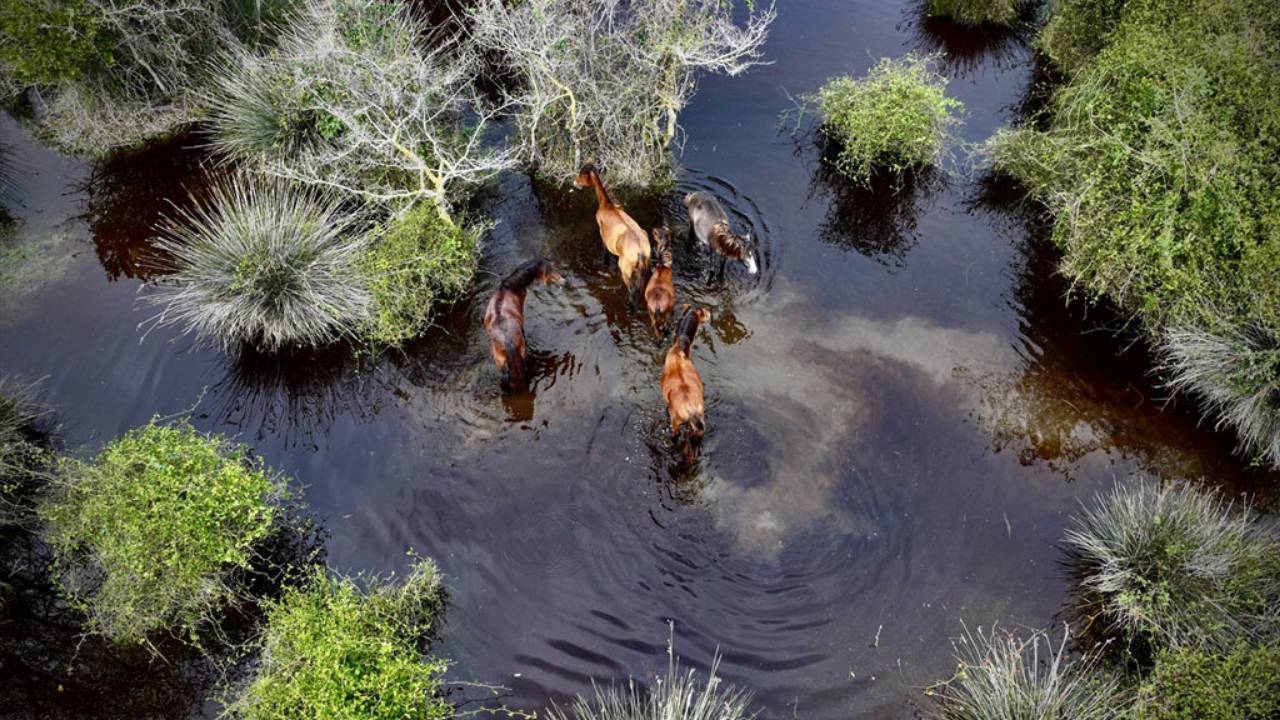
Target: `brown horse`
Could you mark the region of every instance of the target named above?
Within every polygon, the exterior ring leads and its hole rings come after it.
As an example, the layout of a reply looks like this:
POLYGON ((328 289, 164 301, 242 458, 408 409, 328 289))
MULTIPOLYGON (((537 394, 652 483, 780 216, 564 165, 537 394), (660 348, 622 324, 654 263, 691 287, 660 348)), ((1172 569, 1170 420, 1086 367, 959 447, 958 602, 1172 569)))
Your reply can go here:
POLYGON ((652 326, 656 336, 660 338, 666 333, 668 324, 675 307, 675 291, 672 276, 672 254, 670 246, 671 232, 666 225, 651 230, 656 256, 649 279, 644 292, 644 296, 652 326))
POLYGON ((667 352, 661 379, 661 389, 668 406, 673 436, 678 436, 682 424, 689 423, 691 437, 695 442, 701 439, 705 431, 703 389, 702 381, 690 358, 690 348, 701 323, 709 320, 710 312, 702 307, 692 308, 687 303, 683 308, 676 334, 676 340, 667 352))
POLYGON ((595 191, 598 203, 596 217, 601 237, 606 250, 616 257, 621 277, 632 298, 637 290, 643 291, 648 278, 651 249, 648 237, 636 221, 624 211, 621 205, 607 188, 595 167, 590 162, 583 167, 573 182, 578 188, 592 187, 595 191))
POLYGON ((742 262, 750 274, 756 274, 758 270, 754 253, 750 246, 750 238, 738 235, 732 231, 727 215, 718 200, 712 194, 702 191, 688 193, 684 199, 693 231, 700 241, 721 257, 722 270, 724 259, 730 258, 742 262))
POLYGON ((529 286, 538 279, 547 284, 563 282, 563 278, 552 262, 544 259, 534 259, 523 264, 505 278, 490 298, 483 321, 485 329, 490 339, 492 356, 501 374, 501 385, 503 393, 510 393, 514 387, 518 393, 527 389, 524 364, 526 352, 524 329, 524 303, 529 286))

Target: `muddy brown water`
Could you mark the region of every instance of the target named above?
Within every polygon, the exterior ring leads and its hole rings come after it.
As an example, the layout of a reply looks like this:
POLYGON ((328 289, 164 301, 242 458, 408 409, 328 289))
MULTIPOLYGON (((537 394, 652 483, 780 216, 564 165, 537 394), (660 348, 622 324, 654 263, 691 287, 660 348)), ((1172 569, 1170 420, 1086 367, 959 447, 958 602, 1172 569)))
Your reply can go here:
MULTIPOLYGON (((773 63, 739 78, 708 78, 682 120, 687 136, 678 191, 630 205, 640 224, 686 227, 679 198, 692 189, 710 190, 760 245, 761 274, 708 278, 708 259, 685 237, 675 246, 678 301, 705 303, 714 316, 695 344, 694 358, 706 384, 709 434, 692 467, 669 444, 658 383, 662 353, 641 312, 632 312, 596 234, 590 194, 539 187, 517 173, 498 181, 487 209, 500 223, 486 241, 476 288, 440 318, 440 327, 376 363, 361 362, 342 348, 274 357, 225 355, 166 328, 145 333, 149 226, 166 201, 200 185, 200 154, 187 138, 94 169, 44 150, 7 117, 0 128, 20 168, 19 189, 6 203, 20 222, 14 240, 38 251, 10 257, 0 300, 0 373, 42 377, 69 449, 85 453, 150 417, 194 409, 198 427, 237 436, 305 485, 305 500, 325 522, 329 563, 342 571, 402 570, 408 548, 436 558, 447 575, 451 605, 438 649, 456 662, 451 677, 505 684, 507 705, 537 710, 601 682, 650 679, 664 668, 669 621, 683 662, 704 670, 719 651, 724 678, 752 689, 767 717, 908 718, 927 702, 921 689, 952 672, 949 641, 967 625, 1045 626, 1058 621, 1069 591, 1058 541, 1079 503, 1135 474, 1212 482, 1234 493, 1258 493, 1276 479, 1233 458, 1230 439, 1199 426, 1189 408, 1169 404, 1143 373, 1151 362, 1140 347, 1099 328, 1119 326, 1113 315, 1070 305, 1036 223, 1008 190, 953 171, 867 191, 842 186, 822 172, 814 145, 778 132, 779 112, 833 74, 865 71, 878 56, 937 50, 968 113, 961 137, 975 143, 1016 117, 1035 72, 1020 36, 961 33, 924 19, 914 3, 790 0, 781 10, 765 51, 773 63), (486 296, 509 269, 539 253, 555 260, 568 278, 562 286, 532 290, 527 307, 533 393, 502 398, 480 324, 486 296)), ((171 671, 142 672, 99 690, 33 670, 57 651, 28 644, 3 655, 25 699, 0 715, 170 717, 214 712, 171 671), (124 711, 105 696, 131 692, 150 701, 124 711)))

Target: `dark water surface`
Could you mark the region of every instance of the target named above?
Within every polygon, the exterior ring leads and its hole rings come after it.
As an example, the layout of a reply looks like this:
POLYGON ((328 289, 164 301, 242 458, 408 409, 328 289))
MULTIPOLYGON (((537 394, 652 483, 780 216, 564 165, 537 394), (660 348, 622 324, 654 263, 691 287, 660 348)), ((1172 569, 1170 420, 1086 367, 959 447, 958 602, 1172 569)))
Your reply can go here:
MULTIPOLYGON (((714 191, 762 247, 761 275, 707 280, 705 256, 684 240, 676 248, 678 302, 704 302, 714 313, 693 354, 707 387, 709 434, 695 468, 670 447, 658 381, 662 353, 641 313, 630 313, 615 271, 600 247, 589 194, 538 189, 520 174, 501 180, 489 211, 501 222, 486 242, 479 282, 434 331, 380 362, 361 364, 341 349, 280 358, 226 356, 167 329, 144 334, 148 227, 166 201, 199 184, 199 154, 176 142, 92 171, 33 145, 10 119, 0 129, 21 165, 18 236, 43 249, 0 290, 0 373, 40 377, 71 448, 85 453, 152 416, 196 407, 196 426, 238 436, 299 480, 330 533, 327 556, 336 569, 386 572, 404 568, 409 547, 440 561, 452 596, 440 650, 456 661, 454 677, 507 684, 509 705, 534 709, 603 681, 648 677, 664 668, 668 621, 674 621, 677 653, 701 668, 720 650, 724 677, 754 689, 768 717, 910 718, 925 686, 951 674, 950 645, 962 625, 1046 626, 1058 617, 1069 591, 1056 543, 1077 504, 1138 470, 1167 478, 1206 478, 1235 492, 1255 492, 1271 481, 1234 460, 1229 439, 1208 432, 1143 378, 1150 359, 1096 326, 1115 321, 1067 307, 1055 263, 1007 192, 964 176, 921 177, 899 192, 854 190, 824 177, 813 144, 778 133, 779 112, 833 74, 864 72, 878 56, 944 50, 953 93, 969 107, 962 138, 977 142, 1014 118, 1033 76, 1029 53, 1017 36, 976 37, 922 20, 918 6, 883 1, 787 0, 765 50, 772 63, 741 78, 710 78, 682 118, 687 136, 679 193, 630 207, 641 224, 685 225, 678 197, 693 188, 714 191), (486 297, 503 274, 536 253, 556 260, 567 283, 532 291, 526 311, 536 390, 527 397, 501 398, 480 323, 486 297)), ((95 714, 63 703, 51 683, 38 714, 95 714)), ((165 710, 169 717, 202 710, 195 692, 165 710)))

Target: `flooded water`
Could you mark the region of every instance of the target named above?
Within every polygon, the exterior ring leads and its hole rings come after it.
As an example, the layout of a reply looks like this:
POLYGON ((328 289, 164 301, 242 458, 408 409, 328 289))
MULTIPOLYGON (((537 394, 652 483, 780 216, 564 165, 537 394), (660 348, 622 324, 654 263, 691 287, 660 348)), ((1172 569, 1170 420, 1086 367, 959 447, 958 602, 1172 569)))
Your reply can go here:
MULTIPOLYGON (((951 674, 950 640, 967 625, 1044 626, 1058 618, 1069 592, 1057 541, 1077 504, 1135 472, 1208 481, 1234 492, 1257 493, 1276 480, 1233 459, 1230 439, 1205 429, 1143 377, 1151 359, 1104 329, 1121 324, 1106 312, 1067 305, 1053 255, 1015 195, 958 170, 913 178, 904 188, 849 189, 822 171, 814 142, 778 131, 780 113, 833 74, 864 72, 880 56, 942 51, 952 93, 968 106, 962 139, 978 143, 1017 115, 1034 74, 1024 37, 960 35, 923 19, 919 5, 872 0, 787 0, 765 49, 773 63, 739 79, 709 78, 681 119, 687 134, 679 189, 668 197, 632 201, 628 207, 644 227, 666 221, 676 230, 677 301, 703 303, 713 312, 693 351, 706 386, 708 436, 692 467, 671 447, 658 383, 663 353, 642 312, 630 312, 614 266, 600 247, 590 193, 537 187, 521 174, 500 180, 488 208, 499 224, 486 241, 477 286, 421 339, 372 364, 341 348, 282 357, 228 356, 168 329, 145 333, 149 225, 166 204, 200 188, 199 155, 183 140, 93 170, 39 148, 6 118, 0 128, 23 172, 9 210, 19 218, 16 240, 38 248, 6 263, 0 306, 0 373, 42 377, 70 448, 86 453, 150 417, 194 409, 198 427, 238 436, 305 485, 305 499, 325 522, 329 563, 342 571, 403 569, 408 548, 437 558, 448 578, 451 604, 439 649, 456 662, 453 677, 505 684, 508 705, 536 710, 604 680, 647 679, 664 668, 669 620, 683 661, 704 669, 719 651, 725 678, 753 689, 767 717, 911 718, 926 686, 951 674), (533 392, 502 398, 480 323, 486 297, 507 272, 535 254, 556 260, 567 282, 531 291, 526 308, 533 392), (714 192, 761 249, 760 274, 711 276, 709 259, 687 237, 680 197, 694 188, 714 192)), ((122 715, 31 673, 26 696, 41 716, 122 715)), ((169 672, 140 681, 167 717, 211 712, 194 692, 174 691, 169 672)))

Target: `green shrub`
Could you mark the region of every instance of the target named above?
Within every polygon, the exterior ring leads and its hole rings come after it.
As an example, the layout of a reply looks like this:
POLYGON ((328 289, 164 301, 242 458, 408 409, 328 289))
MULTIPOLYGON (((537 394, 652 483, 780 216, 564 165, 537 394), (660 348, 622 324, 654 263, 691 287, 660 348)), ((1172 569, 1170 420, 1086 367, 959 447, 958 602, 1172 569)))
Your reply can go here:
POLYGON ((1161 655, 1152 673, 1142 685, 1136 715, 1137 720, 1273 720, 1280 717, 1280 649, 1273 647, 1252 647, 1240 646, 1223 655, 1212 655, 1189 649, 1171 651, 1161 655))
POLYGON ((1079 69, 1105 46, 1108 36, 1119 23, 1125 0, 1051 0, 1049 19, 1037 37, 1036 44, 1058 70, 1071 74, 1079 69))
POLYGON ((373 244, 360 260, 360 267, 372 292, 374 303, 373 318, 362 328, 362 335, 377 344, 395 346, 422 332, 429 325, 435 304, 452 298, 469 287, 476 267, 476 231, 447 223, 431 203, 423 201, 392 220, 376 236, 373 244))
POLYGON ((833 161, 838 171, 857 182, 868 183, 879 169, 896 172, 933 163, 940 158, 963 109, 962 103, 945 95, 947 80, 932 68, 930 59, 910 55, 899 60, 881 59, 862 80, 839 76, 827 82, 815 96, 825 136, 839 148, 833 161))
POLYGON ((213 187, 208 202, 196 202, 162 224, 156 247, 173 257, 174 271, 148 300, 165 306, 156 322, 181 324, 189 331, 230 348, 244 342, 267 352, 289 346, 319 346, 345 336, 369 316, 371 297, 357 266, 364 244, 350 230, 350 221, 338 202, 310 191, 293 189, 282 182, 241 177, 213 187))
POLYGON ((210 615, 237 596, 235 573, 251 568, 256 543, 268 536, 287 488, 246 449, 218 436, 198 432, 186 423, 160 424, 155 420, 112 441, 92 462, 68 467, 58 476, 38 510, 55 557, 54 569, 66 597, 86 612, 92 628, 117 642, 144 643, 149 635, 169 628, 193 641, 210 615))
POLYGON ((96 5, 85 0, 0 0, 0 63, 8 66, 15 80, 22 85, 54 83, 58 81, 79 78, 100 63, 110 63, 112 42, 108 34, 101 31, 102 13, 96 5))
POLYGON ((935 717, 944 720, 1118 720, 1128 717, 1129 695, 1122 690, 1117 677, 1101 668, 1096 656, 1088 655, 1074 659, 1066 654, 1067 636, 1055 647, 1047 633, 1039 630, 1025 639, 993 629, 988 633, 965 633, 954 646, 959 669, 954 677, 929 691, 936 701, 935 717))
POLYGON ((1275 638, 1280 620, 1280 545, 1248 507, 1235 507, 1215 493, 1201 491, 1190 485, 1165 486, 1137 479, 1100 497, 1077 518, 1065 538, 1074 555, 1084 596, 1106 630, 1136 644, 1131 649, 1141 656, 1146 648, 1183 647, 1226 648, 1243 639, 1275 638))
POLYGON ((453 709, 440 695, 440 677, 447 663, 424 655, 425 642, 444 603, 437 570, 431 561, 418 561, 403 582, 397 585, 371 579, 363 592, 352 579, 334 577, 316 568, 307 581, 267 605, 266 627, 260 642, 261 658, 251 678, 227 705, 226 716, 243 720, 427 720, 453 717, 453 709))
POLYGON ((968 26, 980 26, 985 24, 1000 25, 1010 25, 1018 19, 1022 3, 1017 0, 928 0, 926 7, 928 14, 947 18, 957 23, 968 26))
MULTIPOLYGON (((1044 117, 1021 129, 999 133, 988 145, 995 164, 1018 179, 1056 214, 1052 240, 1064 253, 1060 269, 1087 298, 1106 298, 1135 317, 1151 342, 1160 343, 1169 328, 1187 328, 1216 337, 1233 337, 1246 328, 1275 336, 1280 329, 1280 210, 1280 105, 1272 101, 1280 92, 1280 5, 1259 0, 1225 1, 1130 0, 1122 5, 1064 5, 1119 13, 1102 49, 1082 64, 1054 96, 1044 117)), ((1235 388, 1199 389, 1204 396, 1240 395, 1235 388)), ((1270 439, 1246 437, 1246 445, 1265 446, 1270 439)), ((1274 416, 1253 426, 1280 425, 1274 416)), ((1280 381, 1278 374, 1262 385, 1280 381)))

